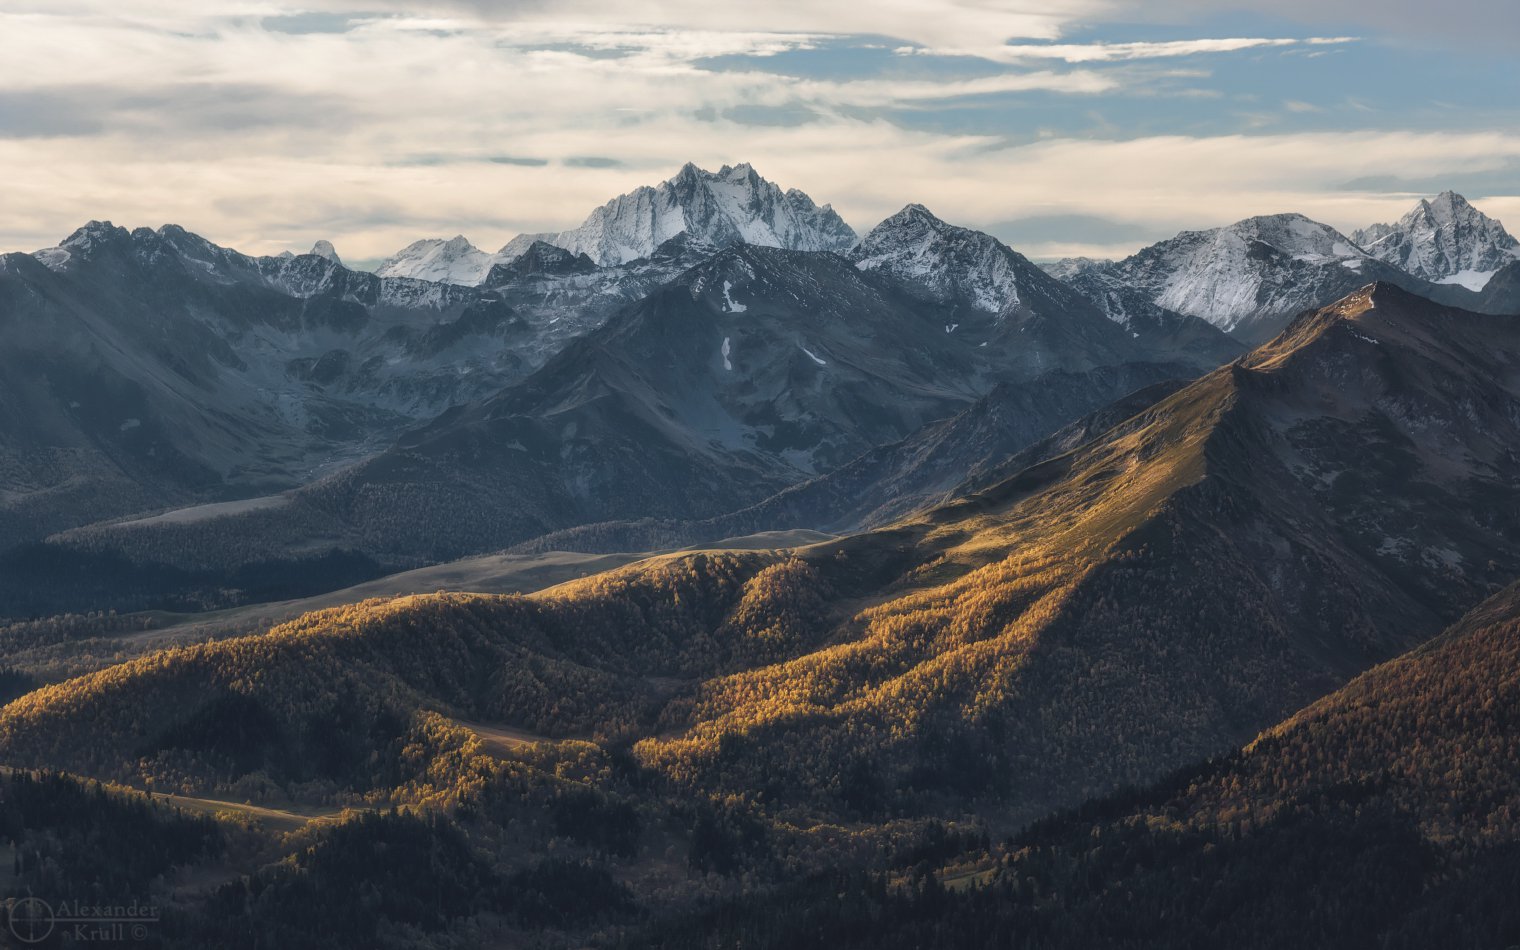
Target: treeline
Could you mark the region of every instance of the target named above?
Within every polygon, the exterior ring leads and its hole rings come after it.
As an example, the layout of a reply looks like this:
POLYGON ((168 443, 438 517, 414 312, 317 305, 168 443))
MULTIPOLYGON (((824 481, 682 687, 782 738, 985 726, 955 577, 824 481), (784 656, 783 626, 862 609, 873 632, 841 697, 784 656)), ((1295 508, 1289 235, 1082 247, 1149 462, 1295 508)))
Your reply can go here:
POLYGON ((26 650, 82 639, 151 630, 157 625, 151 617, 141 615, 121 614, 114 610, 80 613, 67 613, 31 620, 0 623, 0 655, 7 655, 26 650))

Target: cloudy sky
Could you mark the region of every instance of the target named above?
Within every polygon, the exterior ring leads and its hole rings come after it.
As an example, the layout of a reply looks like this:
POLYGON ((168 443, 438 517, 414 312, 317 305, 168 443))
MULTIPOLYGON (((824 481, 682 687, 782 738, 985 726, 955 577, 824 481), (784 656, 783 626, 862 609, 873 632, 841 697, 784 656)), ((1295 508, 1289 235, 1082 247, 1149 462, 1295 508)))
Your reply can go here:
POLYGON ((783 187, 800 187, 862 230, 912 200, 950 221, 989 230, 1034 257, 1123 254, 1184 228, 1209 227, 1254 214, 1298 210, 1345 229, 1399 216, 1417 196, 1451 187, 1520 228, 1520 4, 1512 0, 1279 0, 1274 4, 1170 0, 896 0, 827 4, 809 0, 464 0, 416 4, 386 0, 4 0, 0 19, 0 250, 47 247, 92 217, 132 226, 175 222, 245 252, 270 253, 330 238, 349 261, 374 261, 419 237, 461 234, 492 250, 519 232, 569 228, 610 196, 669 177, 688 159, 709 168, 745 160, 783 187))

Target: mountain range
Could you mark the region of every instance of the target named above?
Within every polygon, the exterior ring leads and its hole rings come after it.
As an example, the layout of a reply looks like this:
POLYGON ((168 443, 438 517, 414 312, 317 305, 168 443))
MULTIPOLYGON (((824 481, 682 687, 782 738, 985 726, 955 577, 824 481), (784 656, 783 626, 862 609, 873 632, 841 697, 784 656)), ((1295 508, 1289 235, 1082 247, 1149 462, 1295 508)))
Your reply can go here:
MULTIPOLYGON (((1002 925, 1055 946, 1122 945, 1135 925, 1183 942, 1335 946, 1364 931, 1416 941, 1461 906, 1463 933, 1509 919, 1462 901, 1469 885, 1503 905, 1514 766, 1505 737, 1520 529, 1520 320, 1442 306, 1386 282, 1298 316, 1274 339, 1190 381, 1157 383, 1015 452, 1004 430, 1020 384, 1005 380, 954 416, 832 469, 859 473, 834 498, 870 497, 876 470, 935 500, 867 514, 878 526, 794 549, 674 551, 520 597, 427 591, 322 610, 253 635, 205 639, 187 626, 157 642, 62 621, 4 626, 0 645, 96 650, 95 671, 27 687, 0 711, 13 833, 29 855, 18 878, 35 886, 66 867, 74 834, 94 841, 100 888, 180 878, 166 941, 217 946, 252 928, 363 945, 379 930, 427 941, 527 942, 551 927, 591 945, 708 946, 712 937, 763 946, 952 943, 1002 925), (69 784, 46 767, 246 815, 239 835, 69 784), (346 938, 319 929, 328 899, 367 885, 377 906, 346 938), (949 881, 981 883, 956 897, 949 881)), ((812 335, 862 309, 894 340, 924 320, 883 277, 834 255, 735 245, 711 258, 488 402, 448 416, 344 477, 418 491, 479 459, 491 472, 522 442, 575 424, 614 448, 649 443, 651 454, 614 463, 652 494, 727 476, 727 460, 764 458, 742 432, 751 387, 819 393, 815 407, 879 399, 890 379, 991 371, 959 357, 1037 332, 1038 317, 1003 306, 965 343, 933 325, 937 348, 870 371, 883 343, 812 335), (638 466, 699 431, 698 473, 646 477, 638 466), (721 386, 755 348, 772 375, 752 369, 735 397, 721 386), (826 284, 839 309, 820 314, 801 288, 826 284), (657 379, 693 401, 636 400, 657 379)), ((833 415, 791 432, 789 447, 820 461, 850 432, 833 415)), ((418 520, 438 518, 425 492, 391 502, 418 520)), ((875 416, 860 424, 897 430, 912 420, 875 416)), ((360 492, 330 504, 334 513, 368 504, 360 492)), ((1019 283, 1020 306, 1043 298, 1019 283)))
POLYGON ((1506 946, 1520 939, 1509 895, 1520 853, 1512 814, 1520 791, 1510 726, 1520 541, 1520 262, 1505 229, 1450 192, 1352 236, 1293 213, 1178 235, 1120 261, 1033 262, 1011 246, 910 203, 858 237, 835 212, 740 165, 710 172, 688 165, 670 180, 611 200, 572 231, 523 235, 493 255, 458 239, 414 244, 373 274, 348 268, 327 240, 303 254, 250 257, 169 224, 155 230, 91 221, 51 249, 0 256, 0 835, 11 850, 12 925, 46 894, 104 904, 137 894, 166 908, 152 936, 166 946, 960 946, 1506 946))
POLYGON ((641 187, 594 210, 578 228, 562 232, 519 235, 493 255, 474 247, 463 237, 419 240, 385 261, 376 270, 382 276, 401 276, 474 285, 483 281, 494 265, 510 263, 539 241, 588 257, 599 266, 614 266, 649 257, 663 244, 676 236, 717 248, 736 243, 810 251, 848 251, 857 241, 856 233, 827 205, 819 207, 804 193, 793 188, 787 191, 760 177, 750 165, 724 166, 715 174, 688 163, 672 178, 652 187, 641 187))
MULTIPOLYGON (((834 818, 916 807, 943 793, 999 804, 1012 822, 1162 773, 1250 736, 1368 667, 1418 644, 1520 572, 1517 558, 1520 403, 1513 367, 1520 358, 1520 324, 1441 307, 1386 285, 1373 285, 1329 308, 1307 314, 1271 343, 1149 404, 1067 452, 1061 439, 1012 475, 975 478, 944 503, 881 528, 785 555, 684 555, 551 592, 533 603, 557 617, 594 601, 600 610, 663 609, 636 590, 667 588, 696 612, 668 619, 663 647, 637 639, 593 648, 619 628, 587 624, 547 653, 604 683, 580 700, 613 712, 558 726, 609 734, 658 721, 635 749, 645 764, 706 792, 736 794, 760 781, 776 806, 834 818), (802 614, 777 614, 776 642, 750 640, 746 610, 765 617, 801 596, 815 604, 802 614), (621 704, 639 695, 673 705, 634 714, 621 704), (696 690, 659 699, 669 677, 696 690), (850 772, 854 787, 829 780, 835 769, 850 772)), ((551 728, 513 693, 462 693, 441 702, 524 729, 551 728)), ((474 606, 425 599, 396 601, 384 614, 435 626, 474 606)), ((294 658, 330 642, 320 618, 288 639, 294 658)), ((82 749, 33 724, 10 741, 82 749)), ((132 679, 113 674, 86 685, 131 697, 132 679)), ((431 675, 431 660, 394 667, 406 677, 431 675)), ((155 716, 195 716, 196 703, 176 703, 155 716)), ((478 605, 488 612, 528 610, 509 600, 478 605)), ((241 646, 207 646, 206 657, 241 646)))
POLYGON ((345 269, 331 255, 249 258, 171 226, 131 231, 94 221, 49 250, 0 258, 4 355, 6 495, 0 511, 10 539, 34 537, 88 521, 212 497, 292 487, 331 465, 362 456, 459 400, 474 398, 526 373, 527 360, 515 349, 530 331, 497 297, 465 288, 408 280, 389 280, 345 269))
POLYGON ((408 563, 481 553, 582 524, 629 518, 710 517, 751 505, 788 486, 838 467, 876 446, 896 442, 1005 384, 1020 386, 1031 414, 1018 432, 1032 441, 1140 385, 1197 374, 1237 350, 1222 334, 1203 358, 1165 338, 1137 337, 1106 318, 1081 296, 990 238, 979 237, 994 264, 995 286, 961 267, 958 256, 973 233, 944 225, 922 208, 911 208, 874 230, 867 246, 898 259, 938 262, 926 270, 745 244, 731 245, 574 341, 531 376, 472 406, 462 407, 403 437, 393 448, 271 503, 211 520, 104 525, 63 538, 71 546, 141 552, 172 547, 184 558, 275 557, 318 541, 408 563), (933 292, 953 283, 1003 295, 971 307, 964 295, 937 298, 933 292))
POLYGON ((145 565, 227 568, 352 550, 396 568, 514 546, 559 543, 597 550, 643 538, 711 540, 751 530, 856 529, 937 501, 963 481, 1135 390, 1194 377, 1232 359, 1291 318, 1376 280, 1491 313, 1520 309, 1520 261, 1498 269, 1481 295, 1449 281, 1449 270, 1499 262, 1512 242, 1501 227, 1450 193, 1406 217, 1399 233, 1416 234, 1430 214, 1459 223, 1437 232, 1443 284, 1403 271, 1336 231, 1295 214, 1253 219, 1212 232, 1189 232, 1116 263, 1083 261, 1042 269, 992 236, 949 224, 912 203, 859 238, 831 211, 738 165, 711 174, 688 164, 673 179, 610 201, 575 232, 526 236, 487 261, 460 238, 407 257, 429 281, 389 266, 374 276, 345 268, 327 241, 303 256, 247 257, 172 226, 130 232, 97 222, 36 255, 9 255, 0 287, 12 295, 14 371, 10 487, 0 511, 16 542, 145 565), (69 395, 72 380, 115 387, 91 401, 69 395), (469 260, 471 287, 450 267, 469 260))
POLYGON ((1517 302, 1500 287, 1485 293, 1487 283, 1513 256, 1509 249, 1515 243, 1497 222, 1487 219, 1460 198, 1449 193, 1436 201, 1449 219, 1457 212, 1464 223, 1431 231, 1428 202, 1394 227, 1358 232, 1355 239, 1295 213, 1258 217, 1209 231, 1186 232, 1118 262, 1071 260, 1051 264, 1051 271, 1098 303, 1112 318, 1128 325, 1156 321, 1177 313, 1203 319, 1247 342, 1259 342, 1275 333, 1300 312, 1329 304, 1370 281, 1386 281, 1434 299, 1486 312, 1510 312, 1517 302), (1425 265, 1413 260, 1408 247, 1424 247, 1425 265), (1494 266, 1480 276, 1470 265, 1494 266))

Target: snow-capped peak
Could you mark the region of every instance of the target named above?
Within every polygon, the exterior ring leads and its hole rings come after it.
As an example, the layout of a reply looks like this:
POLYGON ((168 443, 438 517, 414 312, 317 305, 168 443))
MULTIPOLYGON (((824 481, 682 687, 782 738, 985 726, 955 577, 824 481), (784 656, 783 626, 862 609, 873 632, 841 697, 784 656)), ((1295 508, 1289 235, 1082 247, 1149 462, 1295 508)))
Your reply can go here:
POLYGON ((431 281, 473 286, 482 282, 495 260, 493 256, 475 246, 461 234, 449 239, 436 238, 416 241, 383 262, 374 272, 381 277, 406 277, 431 281))
POLYGON ((35 251, 32 256, 50 269, 61 269, 76 255, 86 259, 111 245, 122 245, 130 240, 130 233, 124 228, 116 226, 110 221, 91 220, 74 231, 56 246, 35 251))
POLYGON ((111 221, 91 220, 73 232, 60 243, 59 247, 78 252, 85 252, 107 243, 127 240, 130 236, 127 229, 114 225, 111 221))
POLYGON ((382 277, 411 277, 469 285, 481 284, 497 264, 507 264, 524 254, 538 241, 589 257, 597 266, 613 266, 652 256, 657 249, 681 235, 693 247, 720 247, 740 243, 800 250, 845 252, 856 243, 857 236, 828 204, 818 205, 807 194, 795 188, 784 191, 758 174, 750 164, 724 165, 715 173, 688 162, 671 178, 655 186, 642 186, 595 209, 579 227, 563 232, 536 232, 517 235, 493 255, 475 247, 463 238, 419 240, 386 260, 375 272, 382 277))
POLYGON ((1353 260, 1366 257, 1366 253, 1351 240, 1333 228, 1296 213, 1287 213, 1248 218, 1214 232, 1217 244, 1237 241, 1256 242, 1300 260, 1319 258, 1329 261, 1353 260))
POLYGON ((720 246, 743 243, 799 250, 845 251, 855 243, 856 235, 829 206, 818 207, 806 194, 794 189, 785 192, 759 175, 749 164, 725 165, 715 174, 688 162, 674 177, 655 186, 643 186, 614 199, 592 212, 578 228, 552 235, 526 235, 512 241, 502 252, 526 250, 532 239, 541 239, 575 253, 584 253, 601 266, 615 265, 650 256, 660 245, 683 232, 696 242, 720 246))
MULTIPOLYGON (((1264 305, 1278 306, 1275 300, 1293 297, 1295 281, 1303 282, 1304 276, 1327 268, 1339 278, 1342 271, 1358 271, 1367 256, 1355 243, 1334 229, 1297 213, 1253 217, 1213 231, 1185 233, 1172 241, 1167 255, 1175 260, 1154 301, 1159 306, 1185 315, 1200 316, 1228 329, 1263 310, 1264 305)), ((1292 308, 1298 304, 1284 301, 1280 306, 1292 308)))
POLYGON ((921 204, 910 204, 872 229, 850 255, 859 270, 885 273, 940 303, 961 303, 988 313, 999 313, 1020 302, 1020 286, 1037 268, 991 235, 947 224, 921 204))
POLYGON ((1423 199, 1396 224, 1378 224, 1356 232, 1354 238, 1374 257, 1424 279, 1444 283, 1459 283, 1475 290, 1481 289, 1495 272, 1511 261, 1520 258, 1520 243, 1508 233, 1500 222, 1485 215, 1459 194, 1448 190, 1432 199, 1423 199))
POLYGON ((323 258, 341 266, 342 262, 337 253, 332 243, 326 240, 317 240, 309 252, 309 254, 323 258))
POLYGON ((1258 323, 1272 324, 1285 316, 1325 303, 1366 282, 1366 272, 1381 266, 1351 239, 1327 225, 1293 213, 1252 217, 1218 229, 1184 232, 1116 263, 1074 267, 1066 280, 1096 302, 1125 298, 1121 313, 1105 305, 1112 318, 1123 320, 1134 305, 1203 319, 1227 331, 1244 330, 1258 323))

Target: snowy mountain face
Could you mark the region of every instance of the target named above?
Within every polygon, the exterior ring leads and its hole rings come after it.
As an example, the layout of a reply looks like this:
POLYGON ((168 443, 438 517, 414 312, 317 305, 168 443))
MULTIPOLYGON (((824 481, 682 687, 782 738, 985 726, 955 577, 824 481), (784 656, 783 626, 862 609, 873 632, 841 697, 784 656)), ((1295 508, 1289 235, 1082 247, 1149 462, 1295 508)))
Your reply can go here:
POLYGON ((844 252, 856 243, 857 235, 827 204, 821 207, 799 189, 784 191, 758 175, 750 165, 725 166, 714 174, 689 163, 674 177, 653 187, 645 186, 616 198, 592 212, 578 228, 562 232, 527 233, 516 236, 493 255, 475 247, 461 236, 449 240, 429 239, 416 242, 385 261, 375 272, 382 277, 407 277, 473 286, 483 283, 495 266, 511 263, 539 243, 560 247, 575 255, 585 254, 597 266, 621 266, 651 257, 662 245, 683 234, 694 243, 719 248, 740 243, 795 250, 844 252))
POLYGON ((1302 310, 1320 307, 1376 279, 1386 279, 1393 271, 1334 229, 1295 213, 1251 218, 1223 228, 1185 233, 1150 247, 1122 261, 1077 268, 1069 281, 1120 322, 1161 311, 1200 318, 1225 331, 1250 336, 1271 331, 1302 310))
POLYGON ((1252 219, 1181 241, 1185 262, 1164 285, 1156 304, 1181 313, 1203 317, 1230 328, 1264 306, 1294 297, 1293 287, 1279 287, 1273 279, 1279 272, 1332 269, 1332 273, 1361 270, 1366 253, 1332 229, 1299 215, 1279 215, 1252 219))
MULTIPOLYGON (((584 253, 601 266, 621 264, 651 255, 658 246, 684 232, 693 239, 721 247, 739 243, 806 251, 845 251, 856 243, 856 235, 829 206, 817 206, 807 195, 794 189, 786 192, 758 175, 750 165, 725 166, 714 174, 687 163, 675 177, 654 187, 641 187, 596 209, 579 228, 553 235, 523 236, 543 240, 576 253, 584 253)), ((505 248, 516 249, 521 237, 505 248)))
POLYGON ((644 298, 652 291, 715 254, 717 247, 688 240, 684 233, 663 244, 649 256, 619 266, 599 267, 584 254, 576 254, 542 240, 530 241, 507 261, 496 260, 480 287, 502 299, 533 328, 533 336, 521 354, 536 367, 573 340, 599 327, 617 311, 644 298))
POLYGON ((1055 278, 991 235, 946 224, 920 205, 910 205, 873 229, 849 255, 859 269, 891 279, 910 295, 948 308, 946 331, 969 336, 980 335, 993 341, 1004 335, 1014 339, 1016 353, 1039 339, 1049 347, 1051 359, 1065 359, 1078 352, 1108 352, 1110 358, 1095 360, 1094 365, 1143 358, 1137 355, 1123 356, 1119 347, 1130 347, 1150 360, 1181 359, 1204 371, 1238 355, 1238 347, 1214 329, 1191 318, 1157 310, 1138 319, 1055 278))
POLYGON ((496 257, 474 246, 463 235, 449 239, 426 239, 415 242, 383 262, 374 272, 381 277, 402 277, 469 286, 480 285, 495 262, 496 257))
POLYGON ((889 275, 920 295, 941 304, 959 305, 991 315, 1021 304, 1020 283, 1051 282, 1036 267, 990 235, 946 224, 921 205, 911 204, 876 227, 849 254, 858 269, 889 275))
POLYGON ((1498 270, 1520 257, 1520 242, 1508 233, 1500 222, 1485 215, 1456 193, 1447 191, 1430 200, 1423 200, 1395 224, 1378 224, 1356 232, 1353 237, 1369 253, 1378 259, 1431 282, 1456 284, 1478 292, 1498 270))

